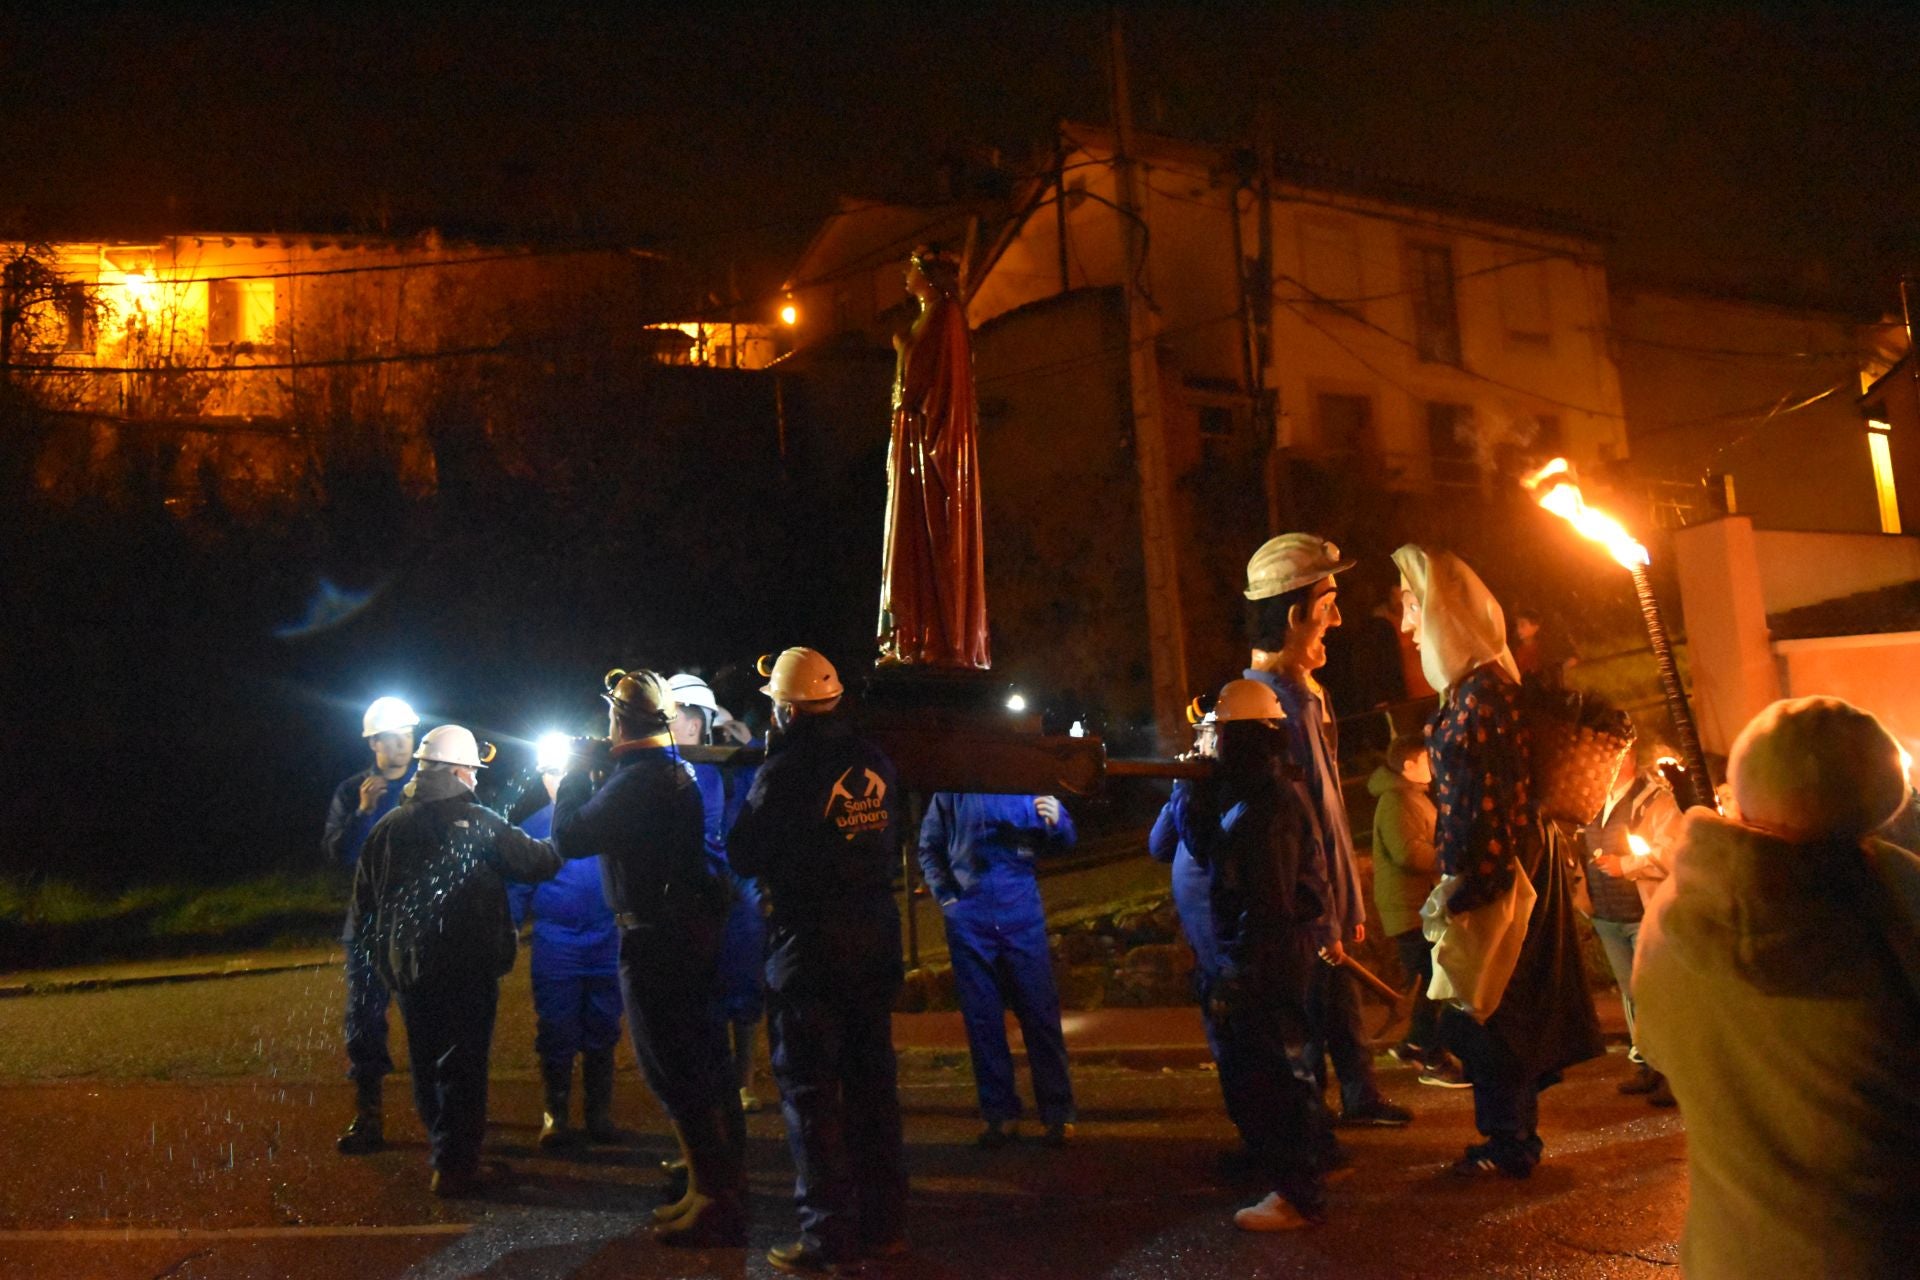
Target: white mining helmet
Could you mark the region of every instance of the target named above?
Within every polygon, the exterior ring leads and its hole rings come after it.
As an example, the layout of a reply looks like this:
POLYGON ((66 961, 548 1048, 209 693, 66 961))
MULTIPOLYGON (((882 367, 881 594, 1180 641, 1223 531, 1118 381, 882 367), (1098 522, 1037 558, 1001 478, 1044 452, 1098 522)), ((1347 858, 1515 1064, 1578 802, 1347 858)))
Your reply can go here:
POLYGON ((420 762, 471 768, 484 768, 496 752, 490 743, 483 748, 469 729, 456 725, 444 725, 427 732, 413 756, 420 762))
POLYGON ((1259 721, 1277 724, 1286 718, 1285 711, 1273 690, 1264 682, 1249 678, 1232 680, 1223 687, 1215 703, 1213 715, 1216 722, 1259 721))
POLYGON ((363 738, 415 728, 420 722, 419 718, 409 704, 400 698, 388 696, 376 699, 366 710, 363 720, 363 738))
POLYGON ((841 696, 844 690, 835 668, 823 655, 809 648, 792 647, 777 655, 765 655, 758 662, 756 670, 769 681, 759 690, 774 701, 784 703, 802 703, 824 701, 841 696))
POLYGON ((703 709, 710 714, 711 722, 716 724, 728 718, 727 714, 719 705, 711 688, 701 677, 688 673, 679 673, 668 678, 668 688, 678 706, 703 709))

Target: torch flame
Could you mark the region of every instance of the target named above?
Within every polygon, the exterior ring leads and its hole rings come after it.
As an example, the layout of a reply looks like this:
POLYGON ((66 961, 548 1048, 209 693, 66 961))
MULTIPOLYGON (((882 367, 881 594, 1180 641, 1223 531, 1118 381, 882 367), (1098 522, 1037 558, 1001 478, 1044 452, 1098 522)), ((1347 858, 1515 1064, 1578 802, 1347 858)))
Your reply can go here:
POLYGON ((1621 566, 1631 570, 1646 567, 1650 562, 1649 553, 1615 518, 1586 505, 1578 484, 1574 481, 1570 464, 1563 458, 1555 458, 1521 481, 1540 506, 1566 520, 1583 536, 1602 545, 1621 566))

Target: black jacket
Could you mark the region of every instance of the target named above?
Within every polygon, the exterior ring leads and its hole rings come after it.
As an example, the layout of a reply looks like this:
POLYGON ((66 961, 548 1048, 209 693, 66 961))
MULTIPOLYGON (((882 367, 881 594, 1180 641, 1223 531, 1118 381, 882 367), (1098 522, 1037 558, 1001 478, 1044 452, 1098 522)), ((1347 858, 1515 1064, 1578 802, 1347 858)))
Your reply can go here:
POLYGON ((857 736, 843 711, 801 717, 770 743, 768 760, 760 769, 728 836, 728 861, 739 875, 757 877, 771 909, 766 977, 773 991, 813 991, 825 997, 887 1003, 900 980, 899 924, 891 880, 900 860, 904 803, 891 762, 876 746, 857 736))
POLYGON ((540 882, 555 876, 562 862, 550 843, 526 835, 463 791, 441 799, 408 798, 376 825, 362 851, 354 880, 353 907, 361 930, 387 983, 402 992, 461 977, 499 978, 512 968, 516 945, 504 881, 540 882))
POLYGON ((1317 858, 1312 817, 1298 785, 1279 761, 1242 784, 1215 779, 1177 783, 1173 799, 1176 828, 1194 858, 1208 871, 1209 897, 1222 976, 1254 985, 1298 983, 1328 903, 1325 876, 1317 858))
POLYGON ((773 742, 728 836, 728 862, 738 874, 760 878, 777 915, 809 917, 853 904, 892 899, 892 878, 899 864, 904 805, 891 762, 876 746, 857 735, 842 711, 800 717, 773 742))
POLYGON ((670 748, 628 744, 615 750, 613 773, 595 791, 587 770, 569 771, 556 792, 552 831, 556 848, 568 860, 600 855, 602 886, 608 907, 646 924, 666 924, 679 912, 719 915, 728 906, 728 887, 717 879, 705 853, 705 809, 692 769, 670 748))

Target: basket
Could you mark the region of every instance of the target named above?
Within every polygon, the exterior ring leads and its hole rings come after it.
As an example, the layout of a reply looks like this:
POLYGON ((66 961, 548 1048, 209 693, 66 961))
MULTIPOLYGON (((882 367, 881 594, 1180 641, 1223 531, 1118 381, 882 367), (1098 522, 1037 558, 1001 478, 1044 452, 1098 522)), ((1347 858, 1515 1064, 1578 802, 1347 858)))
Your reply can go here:
POLYGON ((1532 783, 1538 809, 1544 817, 1585 825, 1598 815, 1612 787, 1619 764, 1634 741, 1635 733, 1630 717, 1599 698, 1570 691, 1555 691, 1526 685, 1521 703, 1532 732, 1532 783))

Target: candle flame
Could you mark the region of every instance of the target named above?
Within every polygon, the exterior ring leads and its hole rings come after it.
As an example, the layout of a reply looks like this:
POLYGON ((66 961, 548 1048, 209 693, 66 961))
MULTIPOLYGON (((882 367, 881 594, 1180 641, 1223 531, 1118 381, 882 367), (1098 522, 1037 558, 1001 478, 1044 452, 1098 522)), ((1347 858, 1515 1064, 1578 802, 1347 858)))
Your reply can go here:
POLYGON ((1646 567, 1650 562, 1649 552, 1615 518, 1587 505, 1566 458, 1555 458, 1521 482, 1540 506, 1567 521, 1583 536, 1602 545, 1621 566, 1631 570, 1646 567))
POLYGON ((1650 845, 1645 839, 1636 834, 1629 833, 1628 842, 1631 853, 1637 856, 1644 856, 1650 852, 1650 845))

